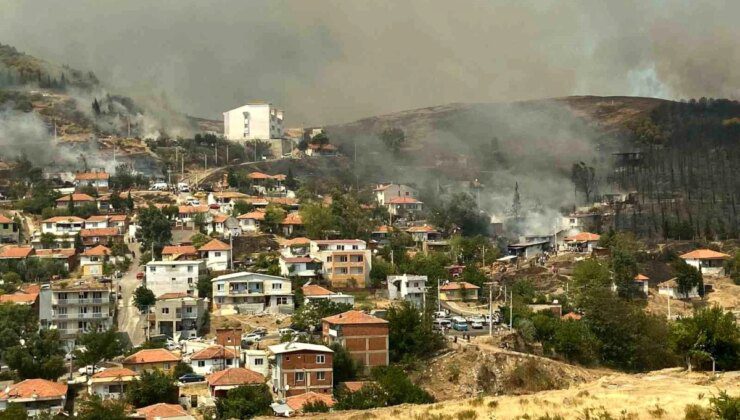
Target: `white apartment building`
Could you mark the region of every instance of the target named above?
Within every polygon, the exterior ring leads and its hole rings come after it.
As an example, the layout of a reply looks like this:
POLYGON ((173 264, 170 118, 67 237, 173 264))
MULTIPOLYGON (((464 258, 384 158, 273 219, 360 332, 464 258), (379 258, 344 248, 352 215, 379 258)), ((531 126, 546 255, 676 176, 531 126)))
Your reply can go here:
POLYGON ((428 276, 402 274, 404 275, 392 275, 387 277, 387 283, 390 300, 406 300, 418 307, 421 308, 424 302, 424 294, 428 276))
POLYGON ((199 278, 206 275, 206 268, 205 263, 201 260, 189 260, 184 261, 151 261, 146 264, 145 286, 153 292, 156 298, 168 293, 184 293, 191 296, 197 296, 197 283, 199 278))
POLYGON ((268 103, 263 103, 253 102, 223 113, 224 123, 224 135, 226 139, 236 141, 265 140, 282 138, 284 135, 283 123, 284 115, 283 110, 277 108, 268 103))
POLYGON ((85 229, 91 229, 106 228, 110 227, 109 224, 109 217, 104 215, 94 215, 89 217, 85 221, 85 229))
POLYGON ((267 378, 269 375, 269 364, 268 360, 269 354, 268 350, 252 349, 241 350, 243 367, 261 374, 267 378))
POLYGON ((207 268, 214 271, 220 271, 227 270, 230 264, 231 256, 231 246, 215 238, 198 249, 199 252, 206 263, 207 268))
POLYGON ((85 220, 75 216, 58 216, 41 221, 41 233, 49 233, 61 237, 73 237, 83 229, 85 225, 85 220))
POLYGON ((330 282, 332 287, 365 287, 369 282, 369 275, 371 268, 371 253, 365 241, 354 239, 341 239, 337 240, 312 240, 310 244, 309 253, 311 257, 320 261, 322 265, 322 271, 324 275, 330 282))
POLYGON ((387 206, 392 199, 397 198, 418 199, 418 191, 412 187, 402 184, 394 184, 390 183, 388 184, 379 184, 374 190, 376 201, 382 206, 387 206))
POLYGON ((240 313, 292 313, 294 307, 291 280, 285 278, 250 272, 240 272, 220 276, 212 279, 213 300, 215 309, 236 311, 240 313))
POLYGON ((112 294, 108 286, 93 280, 63 280, 42 286, 39 298, 39 319, 41 328, 55 329, 59 331, 60 338, 67 343, 74 343, 78 334, 89 331, 96 324, 101 331, 111 328, 116 303, 112 300, 112 294))

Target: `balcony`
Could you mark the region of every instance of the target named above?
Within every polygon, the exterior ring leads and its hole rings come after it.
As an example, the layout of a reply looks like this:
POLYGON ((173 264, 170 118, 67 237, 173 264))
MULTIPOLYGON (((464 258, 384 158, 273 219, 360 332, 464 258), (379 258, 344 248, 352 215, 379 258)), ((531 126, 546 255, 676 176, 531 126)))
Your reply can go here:
POLYGON ((108 303, 109 301, 108 299, 98 298, 75 298, 59 299, 60 298, 52 300, 52 305, 72 305, 95 304, 99 304, 108 303))
POLYGON ((104 312, 96 313, 66 313, 62 314, 52 312, 52 319, 100 319, 107 318, 110 316, 107 312, 103 313, 104 312))

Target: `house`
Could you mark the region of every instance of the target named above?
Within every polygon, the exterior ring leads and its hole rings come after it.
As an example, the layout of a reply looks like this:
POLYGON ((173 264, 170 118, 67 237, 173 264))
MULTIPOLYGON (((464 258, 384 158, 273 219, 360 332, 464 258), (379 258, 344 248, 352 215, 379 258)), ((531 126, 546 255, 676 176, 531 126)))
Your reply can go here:
POLYGON ((319 393, 331 395, 333 387, 333 351, 328 347, 321 345, 296 342, 288 342, 267 347, 274 356, 274 365, 272 371, 272 383, 273 391, 283 398, 301 394, 313 391, 319 393))
MULTIPOLYGON (((39 296, 40 292, 40 286, 37 284, 26 284, 28 285, 23 285, 15 292, 0 295, 0 304, 5 303, 12 303, 18 305, 24 305, 38 307, 39 296)), ((38 312, 37 308, 34 312, 38 312)))
POLYGON ((238 216, 237 219, 242 232, 249 233, 256 233, 260 231, 260 224, 264 221, 265 217, 265 212, 260 210, 256 210, 238 216))
POLYGON ((0 392, 0 411, 5 411, 10 404, 17 404, 23 406, 27 415, 35 417, 47 412, 53 415, 59 414, 63 412, 66 401, 68 387, 66 383, 49 381, 44 379, 27 379, 12 385, 0 392))
POLYGON ((296 238, 283 240, 280 244, 280 251, 281 255, 288 257, 299 256, 306 256, 310 255, 310 249, 311 239, 303 237, 296 238))
POLYGON ((602 215, 598 213, 574 213, 562 218, 561 227, 568 231, 581 231, 598 230, 601 226, 602 215))
POLYGON ((404 275, 392 275, 387 277, 387 285, 390 300, 404 300, 414 304, 417 308, 422 308, 424 302, 427 280, 427 276, 402 274, 404 275))
POLYGON ((550 247, 550 241, 546 240, 542 240, 540 241, 526 242, 522 242, 508 245, 509 254, 527 259, 533 258, 543 254, 550 247))
POLYGON ((239 366, 240 355, 231 348, 218 345, 213 345, 199 351, 190 356, 190 364, 194 372, 198 374, 204 375, 230 368, 239 366))
POLYGON ((322 262, 322 272, 333 287, 358 287, 362 288, 369 283, 369 275, 371 268, 371 252, 367 247, 365 241, 354 239, 341 239, 337 240, 315 240, 310 242, 310 256, 322 262))
POLYGON ((554 316, 558 318, 562 317, 562 305, 554 303, 552 304, 530 304, 526 305, 529 310, 534 313, 550 313, 554 316))
POLYGON ((242 313, 292 313, 294 307, 291 281, 286 278, 250 272, 240 272, 219 276, 212 280, 214 309, 233 310, 242 313))
POLYGON ((674 299, 688 299, 700 297, 698 288, 694 287, 686 293, 679 293, 678 284, 675 278, 673 278, 658 284, 658 294, 660 295, 667 296, 674 299))
POLYGON ((201 256, 205 261, 207 269, 214 271, 222 271, 227 270, 230 266, 231 246, 217 239, 213 239, 198 249, 201 256))
POLYGON ((226 347, 241 347, 241 337, 243 332, 242 328, 216 328, 216 344, 226 347))
POLYGON ((109 226, 109 217, 104 215, 92 215, 85 220, 84 227, 85 229, 89 229, 108 228, 109 226))
POLYGON ((17 243, 19 240, 20 228, 18 224, 12 219, 0 214, 0 243, 9 242, 17 243))
POLYGON ((61 339, 67 344, 73 344, 79 334, 90 331, 95 326, 100 330, 106 330, 112 328, 115 305, 110 286, 94 280, 65 280, 54 282, 50 284, 42 285, 39 297, 39 320, 41 328, 54 329, 58 330, 61 339))
POLYGON ((647 296, 649 292, 649 277, 646 276, 642 274, 638 273, 634 278, 633 281, 636 288, 640 291, 647 296))
POLYGON ((246 368, 234 367, 222 369, 209 374, 206 379, 211 397, 224 397, 229 390, 242 386, 259 385, 265 383, 266 379, 264 375, 246 368))
POLYGON ((119 232, 118 228, 112 227, 107 228, 83 229, 80 232, 80 236, 85 247, 93 247, 99 244, 110 244, 114 242, 123 242, 123 235, 119 232))
POLYGON ((107 172, 103 171, 93 171, 91 172, 77 172, 75 175, 74 182, 76 187, 83 187, 88 186, 93 187, 97 189, 108 189, 110 176, 107 172))
POLYGON ((303 394, 291 396, 286 399, 285 404, 290 408, 292 412, 301 412, 306 404, 312 403, 313 404, 320 402, 324 403, 326 406, 331 408, 335 403, 334 398, 330 395, 317 393, 312 391, 303 394))
POLYGON ((180 205, 178 209, 177 221, 184 226, 192 228, 195 226, 196 217, 201 217, 202 221, 206 225, 211 222, 211 216, 208 205, 199 205, 195 206, 187 205, 180 205))
POLYGON ((211 192, 207 197, 207 201, 208 205, 218 205, 221 212, 230 213, 233 209, 235 202, 242 201, 248 202, 251 197, 249 195, 235 191, 221 191, 219 192, 211 192))
POLYGON ((279 258, 280 274, 284 276, 291 276, 305 278, 316 278, 321 271, 321 262, 309 256, 287 257, 282 254, 279 258))
POLYGON ((124 367, 139 373, 146 371, 160 370, 169 373, 182 358, 165 349, 160 348, 158 349, 147 349, 141 350, 125 358, 122 363, 124 367))
POLYGON ((241 350, 243 367, 267 377, 269 373, 269 366, 268 359, 269 355, 268 350, 252 349, 241 350))
POLYGON ((347 349, 351 356, 368 369, 377 366, 387 366, 389 362, 389 328, 388 321, 356 310, 351 310, 346 312, 328 317, 322 319, 322 338, 326 344, 337 342, 347 349))
POLYGON ((78 208, 87 205, 96 205, 96 199, 87 194, 81 193, 73 193, 61 197, 56 200, 56 209, 64 209, 69 207, 71 202, 72 208, 78 208))
POLYGON ((311 284, 307 284, 302 287, 304 298, 311 302, 311 301, 326 300, 336 303, 341 303, 354 305, 354 296, 346 294, 334 292, 318 285, 311 284))
POLYGON ((73 248, 56 248, 52 249, 35 249, 34 256, 39 259, 50 259, 58 261, 62 264, 67 271, 72 271, 77 265, 77 251, 73 248))
POLYGON ((212 215, 211 223, 207 226, 206 230, 209 235, 215 233, 219 234, 221 237, 228 238, 233 235, 238 236, 241 231, 238 220, 226 214, 221 213, 217 213, 212 215))
POLYGON ((478 286, 465 282, 449 282, 439 287, 440 300, 445 301, 477 301, 480 288, 478 286))
POLYGON ((168 293, 185 293, 192 296, 197 296, 197 285, 199 278, 207 276, 205 262, 201 260, 196 260, 190 261, 187 260, 183 261, 151 261, 146 264, 146 272, 144 285, 152 291, 156 297, 168 293))
POLYGON ((251 102, 237 108, 223 112, 224 130, 224 137, 229 140, 242 142, 260 140, 278 139, 284 137, 284 128, 283 126, 284 114, 283 110, 275 107, 271 103, 255 102, 251 102))
POLYGON ((401 184, 386 183, 377 185, 373 191, 377 202, 382 206, 387 206, 392 198, 418 198, 418 190, 407 185, 401 184))
POLYGON ((108 221, 109 227, 114 227, 118 228, 120 233, 125 234, 128 228, 129 220, 128 215, 108 215, 108 221))
POLYGON ((24 260, 34 255, 35 251, 33 247, 27 246, 5 246, 0 253, 0 260, 24 260))
POLYGON ((582 232, 575 235, 569 236, 564 239, 565 242, 569 249, 576 252, 586 252, 590 253, 597 246, 600 239, 600 235, 592 233, 586 232, 582 232))
POLYGON ((198 259, 198 251, 196 247, 191 245, 168 245, 163 247, 162 254, 162 260, 164 261, 193 260, 198 259))
POLYGON ((82 276, 94 276, 99 277, 103 275, 103 269, 104 265, 109 259, 112 253, 110 249, 102 245, 98 245, 83 252, 80 257, 80 265, 82 269, 82 276))
POLYGON ((105 400, 110 399, 119 399, 123 397, 127 387, 130 382, 138 378, 138 374, 130 369, 124 368, 110 368, 105 370, 97 372, 89 378, 87 383, 88 387, 88 394, 98 396, 105 400))
POLYGON ((679 257, 682 259, 688 264, 701 271, 701 273, 706 275, 721 276, 725 275, 724 266, 724 261, 731 259, 730 255, 707 249, 698 249, 682 255, 679 257))
POLYGON ((154 313, 154 331, 173 339, 182 337, 186 338, 197 335, 198 328, 207 311, 207 307, 203 299, 190 296, 185 293, 180 292, 178 293, 166 293, 157 297, 154 313))
POLYGON ((134 418, 143 418, 147 420, 195 420, 195 417, 191 416, 183 407, 177 404, 159 403, 136 409, 134 418))
POLYGON ((331 144, 322 144, 314 143, 312 144, 308 144, 305 154, 308 156, 336 156, 338 152, 338 148, 331 144))
POLYGON ((383 225, 376 228, 371 232, 370 239, 370 246, 384 246, 388 244, 393 230, 392 226, 383 225))
POLYGON ((423 225, 421 226, 415 226, 411 227, 406 230, 411 236, 415 242, 423 242, 441 240, 442 238, 441 233, 437 229, 432 226, 428 225, 423 225))
POLYGON ((420 201, 412 197, 394 197, 388 200, 386 205, 390 214, 394 216, 402 217, 410 214, 419 213, 422 209, 423 203, 420 201))
POLYGON ((41 233, 48 233, 62 238, 62 240, 73 240, 73 237, 84 228, 85 220, 75 216, 58 216, 41 221, 41 233))
POLYGON ((288 237, 301 233, 303 229, 303 223, 302 218, 299 212, 289 212, 280 224, 283 234, 283 236, 288 237))

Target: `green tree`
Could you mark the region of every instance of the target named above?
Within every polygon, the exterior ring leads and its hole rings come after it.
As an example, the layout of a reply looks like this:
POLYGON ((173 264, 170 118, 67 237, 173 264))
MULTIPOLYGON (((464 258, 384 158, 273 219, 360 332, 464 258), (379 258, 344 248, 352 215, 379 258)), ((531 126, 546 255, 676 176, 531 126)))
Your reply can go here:
POLYGON ((175 366, 172 371, 171 377, 175 380, 186 374, 193 373, 193 369, 192 368, 189 364, 181 362, 180 362, 175 365, 175 366))
POLYGON ((22 277, 15 272, 9 271, 2 275, 2 279, 3 283, 0 287, 3 293, 12 293, 18 290, 18 289, 22 283, 22 277))
POLYGON ((567 360, 573 362, 577 362, 586 365, 595 363, 598 359, 600 348, 600 344, 598 340, 590 330, 585 322, 574 320, 558 321, 553 336, 553 349, 567 360))
POLYGON ((232 215, 235 217, 249 212, 253 210, 254 206, 246 201, 242 200, 237 200, 233 207, 232 215))
POLYGON ((173 380, 173 378, 160 370, 142 372, 139 378, 132 381, 128 386, 126 390, 126 399, 133 406, 138 408, 158 403, 177 403, 178 393, 178 389, 173 380))
POLYGON ((208 276, 204 276, 199 278, 197 282, 198 297, 203 298, 207 298, 212 299, 212 284, 211 280, 208 276))
POLYGON ((23 343, 19 341, 18 345, 8 348, 4 353, 5 361, 10 368, 16 371, 19 377, 23 379, 38 378, 54 380, 65 373, 64 360, 64 352, 57 330, 41 330, 23 335, 23 343))
POLYGON ((689 369, 695 364, 709 368, 713 357, 716 362, 717 368, 721 370, 737 370, 740 366, 740 331, 731 312, 727 312, 717 306, 697 311, 692 317, 680 319, 673 325, 670 342, 675 352, 682 357, 689 369))
POLYGON ((372 379, 384 390, 387 397, 386 405, 397 405, 406 403, 413 404, 426 404, 435 402, 434 397, 411 381, 399 367, 395 366, 380 366, 373 369, 372 374, 372 379))
POLYGON ((25 406, 19 403, 10 403, 4 411, 0 411, 0 420, 24 420, 28 418, 25 406))
POLYGON ((156 298, 153 292, 149 289, 142 285, 137 288, 134 293, 134 304, 140 311, 144 311, 148 307, 153 306, 156 302, 156 298))
POLYGON ((446 200, 431 208, 430 221, 436 226, 448 232, 452 232, 455 227, 459 228, 464 236, 485 235, 488 233, 489 220, 485 214, 480 211, 474 198, 469 194, 462 192, 453 195, 446 200))
POLYGON ((142 247, 145 249, 150 249, 154 246, 156 258, 161 258, 161 251, 164 245, 169 243, 172 239, 172 235, 170 223, 166 216, 160 210, 153 206, 150 206, 140 211, 139 216, 139 222, 142 240, 142 247))
POLYGON ((338 193, 332 194, 333 200, 331 206, 331 210, 336 227, 341 237, 348 238, 367 239, 372 231, 374 224, 370 218, 370 213, 367 209, 363 208, 357 196, 354 192, 346 193, 338 193))
POLYGON ((330 301, 326 299, 319 299, 303 305, 295 312, 292 318, 293 324, 300 330, 308 331, 316 328, 320 328, 321 323, 321 319, 327 317, 348 311, 352 309, 352 305, 347 303, 339 303, 330 301))
POLYGON ((386 282, 387 277, 395 273, 394 267, 388 262, 383 259, 378 258, 374 257, 372 260, 372 267, 369 275, 371 280, 371 284, 373 288, 379 288, 384 280, 386 282))
POLYGON ((304 404, 302 408, 302 412, 307 413, 327 413, 330 411, 330 407, 322 400, 311 400, 304 404))
POLYGON ((314 202, 304 204, 301 208, 300 213, 307 236, 314 239, 326 239, 329 232, 334 229, 335 221, 331 209, 319 203, 314 202))
POLYGON ((126 420, 129 418, 126 414, 126 408, 124 402, 113 400, 104 401, 99 395, 93 394, 79 402, 79 407, 74 418, 77 420, 126 420))
POLYGON ((193 218, 193 221, 194 225, 200 233, 206 233, 206 225, 207 227, 206 215, 203 213, 196 213, 193 218))
POLYGON ((287 213, 285 209, 278 205, 271 202, 266 208, 264 220, 265 225, 272 234, 278 232, 279 224, 284 220, 287 213))
POLYGON ((444 338, 432 328, 431 316, 421 314, 415 306, 406 300, 397 305, 391 306, 388 310, 386 318, 389 326, 390 359, 397 362, 406 357, 427 357, 444 346, 444 338))
POLYGON ((51 233, 45 232, 40 235, 39 239, 40 243, 44 249, 49 249, 54 247, 56 241, 56 237, 55 235, 51 233))
POLYGON ((403 145, 405 141, 405 134, 403 130, 399 128, 393 127, 385 130, 381 133, 380 138, 387 148, 392 152, 396 153, 400 150, 403 145))
POLYGON ((76 350, 76 355, 78 363, 85 365, 91 365, 94 367, 103 361, 110 360, 124 353, 125 345, 120 335, 115 327, 100 331, 97 324, 94 324, 90 331, 82 334, 78 338, 78 344, 85 347, 84 351, 76 350))
POLYGON ((570 288, 573 291, 574 297, 573 299, 577 307, 581 305, 584 299, 590 296, 594 291, 603 290, 607 290, 611 291, 611 278, 608 266, 596 259, 587 259, 576 264, 574 268, 572 279, 573 283, 570 288))
POLYGON ((195 234, 190 238, 191 243, 197 248, 201 247, 211 240, 211 238, 204 234, 200 232, 199 232, 195 234))
POLYGON ((740 285, 740 250, 736 251, 734 256, 725 263, 725 271, 731 278, 736 285, 740 285))
POLYGON ((267 414, 272 402, 272 397, 266 384, 260 384, 261 385, 242 386, 229 390, 225 397, 216 399, 216 408, 219 419, 225 419, 240 418, 240 419, 251 418, 263 414, 267 414))
POLYGON ((633 281, 638 272, 637 263, 633 255, 627 251, 616 247, 612 252, 611 262, 614 275, 614 283, 617 287, 617 291, 621 297, 631 297, 635 295, 637 291, 633 281))
POLYGON ((679 259, 673 265, 678 293, 686 298, 688 298, 690 292, 695 288, 702 297, 704 294, 704 288, 703 277, 700 271, 694 267, 679 259))
POLYGON ((330 348, 334 351, 333 358, 333 380, 335 384, 356 379, 358 372, 361 372, 362 365, 351 356, 349 352, 339 343, 336 342, 331 344, 330 348))

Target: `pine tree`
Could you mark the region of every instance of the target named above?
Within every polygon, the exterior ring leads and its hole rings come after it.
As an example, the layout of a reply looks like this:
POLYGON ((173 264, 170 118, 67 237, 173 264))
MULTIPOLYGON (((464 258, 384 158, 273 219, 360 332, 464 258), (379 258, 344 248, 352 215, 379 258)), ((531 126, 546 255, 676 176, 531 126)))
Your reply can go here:
POLYGON ((98 103, 97 98, 95 98, 92 104, 92 108, 96 116, 98 116, 101 114, 101 110, 99 102, 98 103))
POLYGON ((518 187, 518 182, 516 182, 511 211, 512 215, 517 219, 519 218, 521 211, 521 201, 519 192, 518 187))

